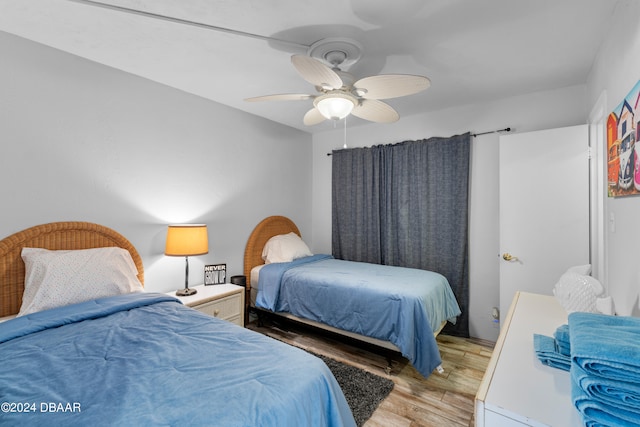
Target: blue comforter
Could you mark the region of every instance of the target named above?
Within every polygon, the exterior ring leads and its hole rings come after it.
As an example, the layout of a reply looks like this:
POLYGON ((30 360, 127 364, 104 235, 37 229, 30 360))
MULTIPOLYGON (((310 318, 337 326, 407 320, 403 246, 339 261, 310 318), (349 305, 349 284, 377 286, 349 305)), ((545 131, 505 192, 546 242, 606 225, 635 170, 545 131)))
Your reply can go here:
POLYGON ((159 294, 140 293, 100 299, 32 314, 0 324, 0 425, 94 425, 285 426, 355 426, 353 416, 335 379, 322 360, 303 351, 227 322, 208 316, 182 305, 174 298, 159 294))
POLYGON ((266 264, 260 271, 256 306, 276 312, 287 312, 299 317, 317 321, 344 330, 393 343, 423 376, 427 377, 441 362, 439 351, 433 334, 444 320, 454 321, 461 312, 447 279, 438 273, 423 270, 379 265, 333 259, 330 255, 316 255, 284 263, 266 264))

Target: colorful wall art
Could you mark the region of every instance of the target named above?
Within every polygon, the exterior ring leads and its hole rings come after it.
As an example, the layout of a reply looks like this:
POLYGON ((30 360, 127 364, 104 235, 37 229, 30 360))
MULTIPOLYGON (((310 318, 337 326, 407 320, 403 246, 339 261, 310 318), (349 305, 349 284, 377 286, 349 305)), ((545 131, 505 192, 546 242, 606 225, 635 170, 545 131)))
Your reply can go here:
POLYGON ((640 194, 640 144, 635 144, 640 136, 640 80, 622 101, 608 116, 607 125, 608 193, 609 197, 619 197, 640 194))

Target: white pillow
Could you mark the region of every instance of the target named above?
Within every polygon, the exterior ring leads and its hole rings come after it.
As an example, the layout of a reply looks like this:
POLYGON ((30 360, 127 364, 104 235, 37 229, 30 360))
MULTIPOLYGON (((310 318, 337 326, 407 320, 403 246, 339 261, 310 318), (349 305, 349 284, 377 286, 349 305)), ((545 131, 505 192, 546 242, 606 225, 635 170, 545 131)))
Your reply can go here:
POLYGON ((266 243, 262 253, 262 258, 266 264, 272 263, 289 262, 302 257, 313 255, 303 240, 294 232, 289 232, 291 233, 271 237, 266 243))
POLYGON ((143 287, 137 277, 138 271, 128 251, 117 247, 109 247, 81 250, 49 250, 37 248, 23 248, 21 254, 25 264, 25 289, 21 308, 18 314, 20 316, 39 311, 114 295, 143 291, 143 287))

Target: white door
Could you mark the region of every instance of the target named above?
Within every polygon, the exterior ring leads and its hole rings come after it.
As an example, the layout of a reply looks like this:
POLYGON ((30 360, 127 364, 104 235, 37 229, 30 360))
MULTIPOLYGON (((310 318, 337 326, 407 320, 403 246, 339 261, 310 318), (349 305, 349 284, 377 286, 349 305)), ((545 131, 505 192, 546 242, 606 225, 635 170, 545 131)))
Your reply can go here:
POLYGON ((500 317, 505 318, 516 290, 551 295, 554 286, 560 277, 570 266, 589 264, 589 176, 588 131, 587 125, 501 136, 499 144, 500 156, 499 166, 500 188, 500 255, 500 317))

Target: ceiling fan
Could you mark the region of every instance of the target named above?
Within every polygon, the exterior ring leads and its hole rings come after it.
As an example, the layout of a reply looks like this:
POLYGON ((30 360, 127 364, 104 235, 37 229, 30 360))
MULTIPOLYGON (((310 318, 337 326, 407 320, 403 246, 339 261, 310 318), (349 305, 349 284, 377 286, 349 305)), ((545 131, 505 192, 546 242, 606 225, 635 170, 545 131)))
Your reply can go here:
POLYGON ((339 68, 354 64, 360 57, 361 48, 357 42, 348 39, 335 38, 321 40, 311 45, 307 55, 294 54, 291 58, 291 62, 303 79, 315 86, 318 94, 303 94, 293 93, 266 95, 244 99, 249 102, 268 101, 313 100, 313 108, 304 115, 304 124, 309 126, 318 124, 328 119, 337 120, 342 119, 350 114, 369 121, 381 123, 391 123, 399 120, 399 115, 395 109, 381 100, 411 95, 427 89, 430 85, 430 81, 427 77, 415 75, 395 74, 376 75, 355 80, 354 76, 339 68), (325 62, 332 66, 327 66, 325 62))

